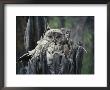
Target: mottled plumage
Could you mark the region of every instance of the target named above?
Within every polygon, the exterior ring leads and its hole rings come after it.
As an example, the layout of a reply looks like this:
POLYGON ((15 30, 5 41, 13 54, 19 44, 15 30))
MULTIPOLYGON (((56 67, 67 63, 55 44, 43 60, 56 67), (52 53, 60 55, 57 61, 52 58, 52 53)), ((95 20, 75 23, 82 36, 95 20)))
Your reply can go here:
POLYGON ((81 70, 82 58, 79 57, 83 57, 83 54, 84 50, 83 46, 78 44, 74 44, 70 38, 69 37, 70 32, 65 33, 65 32, 59 29, 51 29, 47 31, 41 39, 37 42, 37 46, 32 51, 28 51, 28 53, 21 56, 19 60, 23 62, 28 62, 22 67, 25 68, 25 73, 30 74, 72 74, 81 73, 81 70))

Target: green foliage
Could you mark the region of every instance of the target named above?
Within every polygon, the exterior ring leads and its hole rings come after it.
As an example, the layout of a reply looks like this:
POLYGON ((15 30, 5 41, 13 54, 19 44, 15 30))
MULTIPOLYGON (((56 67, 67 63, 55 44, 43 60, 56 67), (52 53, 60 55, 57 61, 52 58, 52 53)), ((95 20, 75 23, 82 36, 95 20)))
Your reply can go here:
POLYGON ((51 19, 49 21, 49 26, 52 28, 59 28, 60 26, 60 21, 58 17, 51 17, 51 19))
POLYGON ((84 54, 83 61, 82 74, 93 74, 94 72, 94 61, 93 48, 93 36, 90 31, 86 30, 84 33, 83 41, 84 39, 85 48, 87 51, 88 52, 84 54))
POLYGON ((73 18, 66 17, 65 20, 65 28, 72 28, 73 27, 73 23, 72 22, 73 18))
MULTIPOLYGON (((49 26, 52 28, 61 28, 61 24, 62 22, 60 21, 60 17, 50 17, 49 22, 49 26)), ((74 22, 75 24, 74 19, 74 17, 64 17, 65 21, 62 23, 64 23, 64 27, 66 28, 70 28, 74 27, 74 22)))

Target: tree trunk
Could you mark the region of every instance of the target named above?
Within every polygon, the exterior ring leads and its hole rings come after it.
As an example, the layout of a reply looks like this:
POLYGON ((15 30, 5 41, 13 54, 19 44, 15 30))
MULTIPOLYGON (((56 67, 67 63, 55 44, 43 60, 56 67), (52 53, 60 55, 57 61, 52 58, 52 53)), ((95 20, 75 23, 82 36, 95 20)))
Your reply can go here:
POLYGON ((44 32, 46 29, 46 24, 45 17, 41 16, 35 16, 37 17, 31 16, 30 16, 28 20, 27 27, 25 33, 24 39, 24 43, 26 51, 28 51, 34 49, 37 44, 37 41, 40 40, 40 37, 43 36, 44 32))

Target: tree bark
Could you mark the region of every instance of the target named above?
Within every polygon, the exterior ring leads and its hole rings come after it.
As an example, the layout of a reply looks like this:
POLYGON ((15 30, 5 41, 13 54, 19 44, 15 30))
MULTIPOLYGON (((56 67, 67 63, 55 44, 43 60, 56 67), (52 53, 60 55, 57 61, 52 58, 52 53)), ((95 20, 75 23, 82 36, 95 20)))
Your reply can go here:
POLYGON ((27 27, 25 33, 24 39, 24 43, 26 51, 28 51, 34 49, 37 44, 37 41, 40 40, 41 36, 43 36, 44 33, 46 29, 46 24, 45 17, 41 16, 35 16, 37 17, 33 16, 30 16, 28 20, 27 27))

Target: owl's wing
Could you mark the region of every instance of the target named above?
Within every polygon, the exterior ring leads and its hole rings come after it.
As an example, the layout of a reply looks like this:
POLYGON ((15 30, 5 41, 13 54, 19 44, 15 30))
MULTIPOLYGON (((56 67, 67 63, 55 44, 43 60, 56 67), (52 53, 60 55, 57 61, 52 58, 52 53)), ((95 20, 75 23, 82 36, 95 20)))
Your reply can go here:
POLYGON ((28 53, 27 53, 23 55, 18 59, 18 62, 28 62, 29 60, 30 58, 31 60, 32 55, 31 55, 28 53))
POLYGON ((27 62, 31 59, 35 52, 35 49, 34 49, 30 51, 29 51, 21 56, 17 61, 18 62, 27 62))
POLYGON ((38 73, 36 74, 40 73, 44 73, 44 68, 45 64, 44 66, 45 59, 44 61, 45 57, 44 53, 45 54, 44 52, 46 47, 48 47, 48 42, 47 41, 43 41, 41 42, 35 47, 36 48, 31 51, 27 51, 29 52, 21 56, 17 62, 19 63, 17 64, 21 64, 20 67, 21 68, 23 68, 23 70, 21 70, 21 74, 25 68, 25 74, 34 74, 38 73))
POLYGON ((28 70, 26 69, 29 68, 28 63, 29 63, 29 59, 30 61, 33 56, 35 52, 35 50, 31 50, 33 51, 29 51, 21 56, 16 62, 17 68, 17 73, 20 74, 26 74, 28 70))

